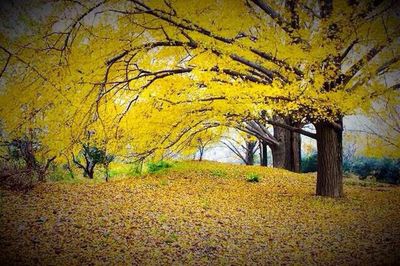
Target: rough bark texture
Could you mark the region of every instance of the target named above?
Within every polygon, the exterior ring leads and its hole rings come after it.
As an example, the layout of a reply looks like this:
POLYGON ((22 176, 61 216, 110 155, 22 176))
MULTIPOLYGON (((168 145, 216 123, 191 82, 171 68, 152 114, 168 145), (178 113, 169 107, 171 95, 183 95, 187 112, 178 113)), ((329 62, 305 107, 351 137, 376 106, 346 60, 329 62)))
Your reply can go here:
POLYGON ((256 141, 246 141, 246 147, 245 160, 246 165, 254 165, 254 158, 255 150, 257 143, 256 141))
MULTIPOLYGON (((300 172, 301 150, 301 141, 300 134, 288 130, 274 125, 274 137, 278 140, 280 144, 278 145, 271 146, 271 148, 273 159, 273 166, 278 168, 282 168, 291 171, 296 172, 300 172)), ((288 119, 284 119, 286 124, 292 125, 291 121, 288 119)))
MULTIPOLYGON (((316 124, 318 157, 317 174, 317 181, 316 194, 321 196, 340 197, 343 195, 343 186, 342 179, 343 181, 342 168, 342 130, 335 129, 329 122, 320 122, 316 124)), ((342 122, 341 120, 337 122, 342 126, 342 122)))
POLYGON ((90 166, 87 172, 87 176, 91 179, 95 178, 94 177, 94 165, 90 166))
POLYGON ((291 164, 291 171, 300 173, 301 167, 301 136, 299 133, 291 132, 291 141, 290 141, 292 157, 291 164))
MULTIPOLYGON (((280 127, 274 126, 273 129, 274 133, 274 137, 278 140, 279 144, 271 147, 272 154, 273 158, 273 167, 277 168, 281 168, 285 169, 290 170, 291 166, 290 165, 291 158, 290 157, 290 146, 287 145, 288 141, 290 144, 290 132, 287 130, 280 127)), ((282 122, 284 121, 279 121, 282 122)))

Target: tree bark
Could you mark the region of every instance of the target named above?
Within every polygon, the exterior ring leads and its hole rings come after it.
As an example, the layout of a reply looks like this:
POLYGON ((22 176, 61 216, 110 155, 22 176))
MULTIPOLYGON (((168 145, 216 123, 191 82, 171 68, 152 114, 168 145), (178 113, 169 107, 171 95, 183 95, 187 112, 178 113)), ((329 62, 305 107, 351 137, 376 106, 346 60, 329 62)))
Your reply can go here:
MULTIPOLYGON (((279 143, 280 144, 271 146, 271 148, 273 159, 273 167, 276 168, 281 168, 289 170, 291 170, 290 163, 291 160, 290 155, 290 146, 286 145, 291 142, 290 141, 290 131, 287 130, 281 127, 274 126, 273 128, 274 134, 274 136, 279 143)), ((275 119, 282 123, 287 123, 286 119, 281 118, 276 116, 275 119)))
POLYGON ((290 132, 291 134, 291 141, 290 141, 292 157, 291 164, 291 171, 299 173, 301 169, 301 135, 298 133, 294 132, 290 132))
POLYGON ((94 170, 95 164, 90 164, 92 165, 88 166, 88 170, 87 174, 90 179, 93 179, 94 177, 94 170))
MULTIPOLYGON (((269 124, 273 125, 273 135, 269 133, 267 128, 263 124, 262 122, 253 120, 247 121, 245 126, 239 129, 258 138, 260 142, 264 142, 264 146, 268 145, 271 149, 273 158, 273 166, 277 168, 281 168, 296 172, 300 172, 300 162, 301 158, 300 154, 301 150, 301 142, 300 133, 304 134, 303 130, 301 130, 301 125, 288 117, 284 118, 281 116, 275 115, 272 120, 266 120, 269 124)), ((260 164, 267 166, 267 150, 260 143, 260 164)), ((314 135, 316 134, 307 132, 307 135, 314 135)))
MULTIPOLYGON (((280 144, 276 145, 270 146, 272 152, 273 160, 273 166, 278 168, 282 168, 291 171, 296 172, 300 172, 301 150, 301 139, 300 134, 283 128, 282 127, 274 126, 274 137, 278 140, 280 144)), ((289 119, 285 119, 285 123, 289 125, 293 124, 289 119)))
POLYGON ((260 165, 263 166, 268 166, 268 156, 267 149, 268 145, 264 142, 265 141, 259 140, 260 146, 260 165))
POLYGON ((285 169, 290 170, 288 169, 287 169, 287 165, 285 155, 285 151, 283 143, 280 143, 282 144, 271 146, 273 168, 281 168, 285 169))
POLYGON ((203 159, 204 152, 205 148, 203 147, 199 147, 199 157, 198 161, 202 161, 203 159))
MULTIPOLYGON (((317 144, 318 153, 317 166, 317 181, 316 194, 321 196, 338 197, 343 196, 343 190, 342 157, 342 130, 337 129, 330 122, 319 122, 316 124, 317 144)), ((342 118, 337 123, 342 126, 342 118)))
POLYGON ((245 161, 246 165, 254 165, 254 160, 255 148, 257 144, 257 142, 253 141, 246 141, 245 161))

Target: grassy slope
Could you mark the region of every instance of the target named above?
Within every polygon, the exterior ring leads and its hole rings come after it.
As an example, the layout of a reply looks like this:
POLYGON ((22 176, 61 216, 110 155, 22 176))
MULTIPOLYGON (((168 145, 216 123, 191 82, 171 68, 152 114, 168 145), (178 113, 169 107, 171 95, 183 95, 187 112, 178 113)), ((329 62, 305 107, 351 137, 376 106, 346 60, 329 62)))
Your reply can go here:
POLYGON ((313 196, 316 177, 267 168, 239 166, 206 162, 186 162, 166 172, 141 178, 137 177, 108 183, 86 184, 50 183, 40 185, 26 195, 19 193, 1 190, 0 240, 0 262, 55 264, 121 263, 136 264, 171 263, 175 262, 203 264, 210 263, 268 264, 272 263, 329 264, 353 264, 393 262, 399 254, 400 238, 400 188, 387 186, 382 187, 362 186, 357 183, 345 184, 346 198, 337 200, 313 196), (259 183, 245 182, 245 176, 249 173, 258 173, 262 178, 259 183))

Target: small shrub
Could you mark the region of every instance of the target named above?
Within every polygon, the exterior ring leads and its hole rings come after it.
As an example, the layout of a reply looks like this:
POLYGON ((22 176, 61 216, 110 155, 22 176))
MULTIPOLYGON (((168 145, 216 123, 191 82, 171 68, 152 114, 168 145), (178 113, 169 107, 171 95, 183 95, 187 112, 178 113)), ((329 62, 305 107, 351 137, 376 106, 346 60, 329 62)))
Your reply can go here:
POLYGON ((164 161, 160 161, 156 162, 148 162, 147 165, 147 171, 150 173, 155 173, 165 169, 171 168, 172 166, 173 165, 169 163, 164 161))
POLYGON ((105 150, 101 148, 87 144, 82 144, 82 148, 77 157, 72 154, 72 160, 75 165, 83 171, 83 175, 93 180, 95 167, 98 163, 104 167, 106 175, 106 180, 107 182, 110 175, 109 170, 109 166, 111 162, 115 159, 115 156, 111 154, 107 154, 105 150))
POLYGON ((312 172, 316 172, 317 170, 317 154, 315 153, 312 154, 305 157, 301 159, 301 172, 306 173, 312 172))
POLYGON ((251 173, 246 176, 246 181, 249 182, 253 183, 258 182, 259 182, 261 178, 260 177, 259 175, 254 173, 251 173))
POLYGON ((400 183, 400 161, 383 158, 382 159, 362 157, 357 157, 352 166, 352 172, 358 175, 361 179, 365 179, 370 176, 376 177, 376 181, 389 183, 396 184, 400 183))

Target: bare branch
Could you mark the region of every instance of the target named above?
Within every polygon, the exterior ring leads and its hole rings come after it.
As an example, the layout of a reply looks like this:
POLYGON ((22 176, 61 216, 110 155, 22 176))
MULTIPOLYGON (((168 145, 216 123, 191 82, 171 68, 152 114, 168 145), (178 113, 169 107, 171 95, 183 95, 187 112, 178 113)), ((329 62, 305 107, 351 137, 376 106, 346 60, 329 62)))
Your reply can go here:
MULTIPOLYGON (((67 50, 69 44, 71 46, 73 39, 70 44, 70 39, 73 32, 76 26, 79 25, 82 20, 94 10, 102 5, 107 1, 105 0, 103 0, 92 7, 90 8, 75 20, 68 28, 69 28, 68 32, 66 32, 66 36, 65 38, 63 48, 62 46, 61 51, 62 53, 67 50)), ((73 38, 74 40, 74 36, 72 36, 73 38)))
POLYGON ((228 142, 221 141, 222 145, 223 144, 237 156, 246 164, 247 162, 243 155, 241 153, 236 147, 235 145, 228 140, 226 141, 228 142))

